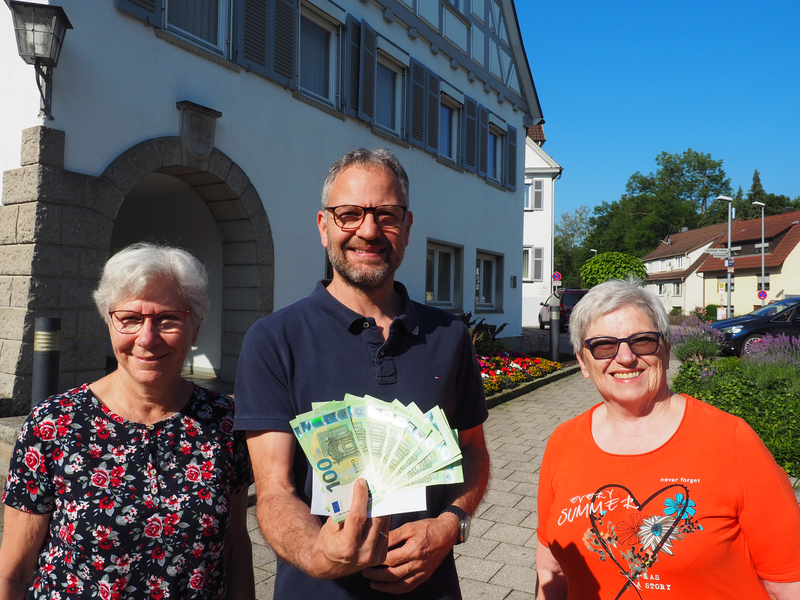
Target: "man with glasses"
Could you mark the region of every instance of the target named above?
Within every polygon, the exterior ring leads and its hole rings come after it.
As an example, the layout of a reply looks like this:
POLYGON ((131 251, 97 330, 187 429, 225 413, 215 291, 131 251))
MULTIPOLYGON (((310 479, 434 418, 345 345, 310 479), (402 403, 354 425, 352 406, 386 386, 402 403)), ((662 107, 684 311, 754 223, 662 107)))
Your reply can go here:
POLYGON ((470 516, 477 506, 487 485, 489 463, 481 424, 488 416, 475 354, 467 330, 456 317, 438 309, 411 301, 404 286, 393 279, 407 246, 414 215, 409 210, 408 176, 390 151, 360 149, 342 156, 330 169, 322 189, 322 210, 316 215, 320 236, 334 270, 332 280, 319 282, 311 296, 256 323, 247 334, 240 357, 236 385, 236 429, 246 430, 256 478, 259 522, 266 539, 280 557, 275 584, 275 598, 380 598, 387 594, 406 594, 416 599, 461 598, 452 547, 466 540, 470 516), (426 489, 427 510, 384 517, 366 518, 367 488, 356 485, 350 514, 343 524, 324 522, 309 512, 312 489, 312 469, 299 450, 288 421, 312 408, 310 403, 343 399, 346 393, 416 404, 424 412, 438 405, 459 434, 465 483, 453 486, 433 486, 426 489))

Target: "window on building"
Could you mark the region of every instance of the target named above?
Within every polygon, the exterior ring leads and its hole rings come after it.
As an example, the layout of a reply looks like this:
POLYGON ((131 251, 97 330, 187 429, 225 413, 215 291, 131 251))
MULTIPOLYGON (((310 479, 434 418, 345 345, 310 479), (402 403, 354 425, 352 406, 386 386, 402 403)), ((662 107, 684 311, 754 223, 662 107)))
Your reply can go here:
POLYGON ((657 284, 657 292, 659 296, 663 296, 667 294, 667 285, 662 283, 661 284, 657 284))
POLYGON ((228 0, 165 0, 166 26, 167 30, 221 53, 225 53, 227 40, 229 7, 228 0))
POLYGON ((426 304, 436 305, 446 309, 460 309, 461 305, 462 265, 461 248, 446 245, 438 243, 428 243, 426 260, 425 296, 426 304))
POLYGON ((316 12, 304 8, 300 20, 299 69, 299 87, 301 91, 316 99, 333 106, 337 106, 339 96, 338 83, 340 79, 337 66, 339 62, 339 50, 340 28, 338 24, 326 19, 316 12))
MULTIPOLYGON (((756 243, 755 246, 755 254, 761 254, 762 252, 762 244, 760 243, 756 243)), ((765 242, 763 245, 763 252, 764 254, 769 253, 769 242, 765 242)))
POLYGON ((544 248, 527 247, 523 249, 523 281, 543 281, 543 264, 544 248))
POLYGON ((503 176, 503 136, 504 132, 494 127, 490 126, 488 131, 487 150, 487 177, 492 180, 501 183, 503 176))
POLYGON ((544 179, 534 179, 533 181, 526 184, 525 197, 525 210, 539 211, 543 210, 544 184, 544 179))
POLYGON ((459 153, 460 143, 459 134, 460 128, 461 104, 446 94, 441 94, 439 126, 439 155, 457 163, 459 162, 459 153))
POLYGON ((477 253, 476 258, 475 283, 475 308, 478 310, 500 310, 502 307, 502 257, 495 255, 484 253, 477 253))
POLYGON ((676 256, 674 260, 674 267, 677 268, 683 268, 683 261, 684 257, 682 256, 676 256))
POLYGON ((766 291, 770 291, 770 274, 765 272, 764 279, 764 288, 761 287, 762 282, 762 278, 760 273, 757 278, 758 284, 758 290, 762 289, 766 291))
POLYGON ((677 282, 673 284, 673 295, 676 296, 682 296, 683 284, 682 282, 677 282))
POLYGON ((386 56, 378 53, 375 86, 375 123, 383 129, 400 136, 402 132, 402 123, 405 67, 393 61, 386 56))

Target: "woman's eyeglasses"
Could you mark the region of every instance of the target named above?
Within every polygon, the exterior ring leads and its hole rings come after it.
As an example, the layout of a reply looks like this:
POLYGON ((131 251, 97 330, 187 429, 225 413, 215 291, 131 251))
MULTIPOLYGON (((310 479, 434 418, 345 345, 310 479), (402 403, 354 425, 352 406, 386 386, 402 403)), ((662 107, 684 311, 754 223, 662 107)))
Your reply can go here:
POLYGON ((377 225, 381 228, 387 228, 391 229, 398 228, 402 225, 408 208, 403 206, 395 205, 384 205, 373 207, 365 207, 354 205, 341 205, 324 209, 332 214, 335 223, 344 231, 350 231, 358 229, 362 224, 367 213, 372 213, 374 219, 377 225))
POLYGON ((181 310, 166 311, 150 314, 143 314, 133 311, 119 310, 109 312, 112 324, 117 331, 124 334, 133 334, 138 332, 143 326, 146 319, 152 319, 154 325, 159 332, 164 333, 174 333, 179 332, 183 329, 185 322, 190 310, 180 311, 181 310))
POLYGON ((586 340, 583 345, 587 348, 594 358, 600 360, 613 358, 617 355, 621 343, 627 343, 632 353, 639 356, 655 354, 659 349, 661 334, 657 332, 644 332, 631 335, 626 338, 617 338, 609 336, 603 336, 591 338, 586 340))

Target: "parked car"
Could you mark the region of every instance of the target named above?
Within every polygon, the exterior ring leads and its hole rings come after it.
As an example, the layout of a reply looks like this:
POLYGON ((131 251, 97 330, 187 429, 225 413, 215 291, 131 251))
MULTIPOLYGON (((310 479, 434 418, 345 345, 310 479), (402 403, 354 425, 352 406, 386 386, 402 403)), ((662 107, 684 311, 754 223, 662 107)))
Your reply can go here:
POLYGON ((791 337, 800 336, 800 296, 781 300, 757 309, 748 314, 715 322, 711 326, 720 331, 726 336, 721 349, 724 354, 733 354, 739 356, 746 354, 767 334, 774 336, 785 334, 791 337))
POLYGON ((559 306, 560 326, 561 330, 566 330, 568 326, 571 313, 577 303, 589 290, 587 289, 565 289, 556 291, 544 302, 540 303, 542 307, 539 314, 539 328, 544 329, 550 325, 550 306, 559 306))

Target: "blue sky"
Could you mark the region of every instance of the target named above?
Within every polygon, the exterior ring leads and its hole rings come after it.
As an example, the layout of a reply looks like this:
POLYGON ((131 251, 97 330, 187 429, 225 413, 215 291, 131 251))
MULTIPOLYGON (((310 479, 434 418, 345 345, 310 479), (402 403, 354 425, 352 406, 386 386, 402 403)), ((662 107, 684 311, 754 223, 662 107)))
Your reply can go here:
POLYGON ((800 20, 800 3, 796 0, 767 0, 757 3, 740 0, 707 0, 655 2, 636 0, 553 0, 549 2, 515 0, 525 47, 544 115, 547 151, 565 170, 556 187, 556 219, 584 204, 592 208, 604 201, 619 200, 629 177, 636 172, 648 173, 656 171, 655 157, 662 151, 679 154, 689 148, 721 160, 734 192, 740 185, 746 193, 758 168, 765 191, 797 198, 800 194, 800 44, 796 33, 800 20))

